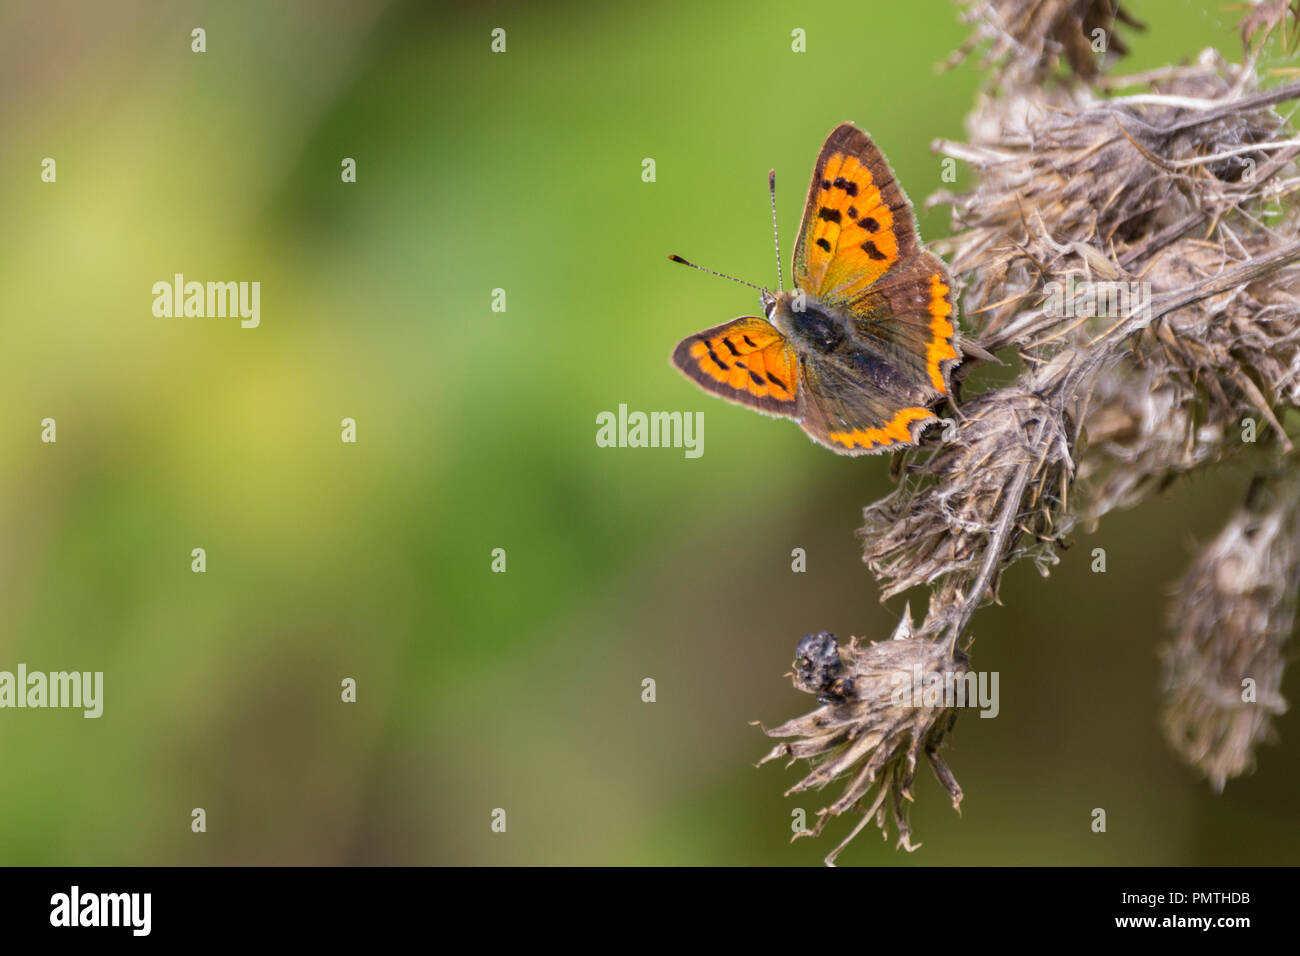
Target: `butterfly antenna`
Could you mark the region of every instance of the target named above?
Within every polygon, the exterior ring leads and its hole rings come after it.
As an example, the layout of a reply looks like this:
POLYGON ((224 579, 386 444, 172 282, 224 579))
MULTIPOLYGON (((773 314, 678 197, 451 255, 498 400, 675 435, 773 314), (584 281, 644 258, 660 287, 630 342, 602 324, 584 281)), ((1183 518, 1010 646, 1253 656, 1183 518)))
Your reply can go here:
POLYGON ((699 266, 677 255, 669 255, 668 258, 673 261, 721 278, 728 279, 755 289, 761 292, 767 291, 761 287, 735 277, 699 266))
POLYGON ((783 281, 779 240, 779 234, 777 222, 777 214, 775 194, 775 169, 769 171, 769 189, 771 202, 774 236, 774 242, 776 253, 776 260, 778 275, 778 291, 783 291, 783 281))

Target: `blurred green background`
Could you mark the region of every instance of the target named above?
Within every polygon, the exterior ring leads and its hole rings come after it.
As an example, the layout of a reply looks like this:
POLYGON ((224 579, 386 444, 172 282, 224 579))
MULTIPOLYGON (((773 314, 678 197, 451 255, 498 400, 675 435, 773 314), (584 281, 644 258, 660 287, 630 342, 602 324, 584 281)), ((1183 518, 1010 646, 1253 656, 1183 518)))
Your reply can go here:
MULTIPOLYGON (((776 167, 786 270, 811 165, 827 131, 845 119, 868 128, 917 202, 942 185, 931 140, 958 137, 981 77, 973 67, 935 70, 968 33, 949 2, 488 5, 468 9, 424 3, 33 3, 0 3, 0 283, 4 297, 0 359, 0 669, 104 670, 105 714, 97 722, 70 711, 0 710, 0 862, 27 864, 817 864, 853 821, 790 846, 791 810, 819 808, 828 794, 782 798, 797 771, 752 765, 769 743, 749 721, 780 722, 813 704, 784 678, 797 638, 813 629, 883 638, 904 604, 881 605, 854 538, 862 506, 888 491, 887 459, 839 459, 796 429, 707 397, 667 363, 681 336, 757 308, 752 291, 668 264, 669 251, 764 284, 774 281, 765 171, 776 167), (261 328, 244 331, 234 319, 155 319, 150 286, 178 271, 193 279, 261 281, 261 328), (704 451, 597 448, 595 414, 623 403, 635 410, 705 411, 704 451), (358 703, 339 702, 342 678, 358 680, 358 703), (58 420, 58 444, 39 442, 44 417, 58 420), (357 159, 358 183, 340 183, 342 158, 357 159), (358 443, 340 442, 341 418, 357 420, 358 443), (190 832, 191 808, 207 810, 208 833, 190 832), (192 548, 207 549, 207 573, 190 572, 192 548), (507 573, 490 573, 492 549, 507 549, 507 573), (794 547, 807 549, 808 573, 790 572, 794 547), (207 53, 190 52, 192 28, 207 30, 207 53), (507 30, 507 53, 489 52, 494 27, 507 30), (807 30, 807 54, 790 52, 793 28, 807 30), (57 159, 57 183, 39 181, 45 156, 57 159), (658 702, 641 702, 642 678, 657 680, 658 702), (507 833, 490 831, 492 809, 507 810, 507 833), (490 310, 494 288, 507 290, 507 312, 490 310), (656 160, 657 182, 641 181, 644 157, 656 160)), ((1226 469, 1107 522, 1046 579, 1019 565, 974 625, 976 667, 1001 672, 1000 718, 960 720, 947 760, 967 793, 960 818, 925 771, 911 819, 922 849, 908 856, 865 831, 841 864, 1300 863, 1295 710, 1254 774, 1217 796, 1167 751, 1157 730, 1160 626, 1170 584, 1239 498, 1246 477, 1226 469), (1089 573, 1085 546, 1108 549, 1109 574, 1089 573), (1091 833, 1090 811, 1108 810, 1109 833, 1091 833)), ((1150 30, 1133 38, 1128 71, 1188 58, 1211 43, 1238 59, 1234 14, 1186 0, 1134 0, 1150 30)), ((926 239, 947 234, 946 209, 921 213, 926 239)))

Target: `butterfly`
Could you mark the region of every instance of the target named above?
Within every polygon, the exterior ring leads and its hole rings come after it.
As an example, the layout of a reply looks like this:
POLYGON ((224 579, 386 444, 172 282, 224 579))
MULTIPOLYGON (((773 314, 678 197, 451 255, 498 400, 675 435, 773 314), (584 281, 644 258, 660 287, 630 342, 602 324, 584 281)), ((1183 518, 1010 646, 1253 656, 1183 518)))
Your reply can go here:
MULTIPOLYGON (((932 407, 952 395, 950 373, 960 360, 952 282, 943 261, 921 247, 914 211, 882 153, 864 131, 846 122, 832 131, 817 157, 793 260, 795 289, 783 292, 777 248, 779 292, 759 289, 764 318, 745 316, 687 337, 676 346, 671 360, 685 375, 711 393, 769 415, 793 419, 814 441, 845 455, 871 454, 913 445, 927 426, 939 419, 932 407)), ((775 173, 769 174, 775 230, 775 173)))

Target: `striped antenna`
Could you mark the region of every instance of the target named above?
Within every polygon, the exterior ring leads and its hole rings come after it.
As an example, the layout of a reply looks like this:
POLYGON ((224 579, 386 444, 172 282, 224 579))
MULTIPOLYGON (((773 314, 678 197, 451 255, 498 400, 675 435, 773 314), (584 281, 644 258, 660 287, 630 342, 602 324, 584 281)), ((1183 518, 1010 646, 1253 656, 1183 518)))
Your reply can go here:
POLYGON ((775 169, 769 171, 769 189, 770 193, 775 247, 778 276, 778 292, 783 291, 783 282, 781 258, 775 194, 775 169))
POLYGON ((673 261, 721 278, 728 279, 755 289, 761 292, 767 292, 761 287, 738 278, 699 266, 676 255, 669 255, 668 258, 673 261))

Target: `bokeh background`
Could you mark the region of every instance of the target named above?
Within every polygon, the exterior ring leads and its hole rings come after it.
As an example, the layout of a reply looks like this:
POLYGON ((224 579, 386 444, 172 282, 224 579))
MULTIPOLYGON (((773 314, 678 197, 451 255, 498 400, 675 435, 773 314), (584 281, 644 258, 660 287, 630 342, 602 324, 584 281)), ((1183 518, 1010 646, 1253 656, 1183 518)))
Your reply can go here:
MULTIPOLYGON (((791 810, 822 806, 816 795, 782 798, 797 771, 751 765, 769 746, 751 720, 775 724, 812 704, 782 676, 805 631, 885 637, 905 602, 882 605, 854 538, 862 506, 889 490, 886 459, 839 459, 796 429, 709 398, 667 364, 681 336, 757 308, 752 291, 668 264, 669 251, 764 284, 774 280, 765 173, 774 166, 787 265, 815 151, 834 124, 851 119, 870 130, 917 201, 942 186, 932 140, 958 136, 981 77, 973 66, 936 70, 967 33, 950 2, 553 4, 75 2, 7 0, 0 5, 0 450, 0 669, 104 670, 105 716, 88 721, 75 711, 0 710, 0 862, 11 864, 817 864, 853 821, 790 846, 791 810), (262 327, 244 331, 234 319, 155 319, 150 286, 178 271, 190 278, 262 282, 262 327), (636 410, 705 411, 704 451, 597 448, 595 415, 623 403, 636 410), (358 680, 358 703, 339 702, 342 678, 358 680), (58 420, 58 444, 39 442, 44 417, 58 420), (358 183, 340 183, 342 158, 357 159, 358 183), (341 418, 358 421, 358 443, 340 442, 341 418), (492 548, 507 549, 507 573, 490 573, 492 548), (191 808, 207 810, 208 832, 191 833, 191 808), (190 572, 192 548, 207 549, 207 573, 190 572), (207 53, 190 52, 192 28, 207 30, 207 53), (507 30, 507 53, 489 52, 494 27, 507 30), (57 159, 57 183, 39 181, 45 156, 57 159), (793 28, 807 30, 807 54, 791 53, 793 28), (657 680, 657 703, 641 702, 642 678, 657 680), (807 573, 790 572, 794 547, 808 552, 807 573), (507 832, 490 831, 493 808, 507 810, 507 832), (641 181, 644 157, 656 160, 657 182, 641 181), (506 312, 490 311, 494 288, 506 289, 506 312)), ((1239 498, 1246 477, 1225 467, 1085 536, 1048 579, 1018 565, 975 625, 977 667, 1001 672, 1001 716, 960 721, 947 759, 967 794, 959 817, 925 771, 911 819, 922 849, 908 856, 865 831, 841 864, 1227 864, 1300 862, 1300 721, 1292 710, 1254 773, 1217 796, 1167 751, 1158 732, 1161 623, 1170 584, 1239 498), (1106 547, 1109 573, 1090 574, 1086 554, 1106 547), (1109 832, 1090 832, 1092 808, 1107 808, 1109 832)), ((1239 59, 1234 12, 1188 0, 1133 0, 1149 30, 1135 37, 1126 71, 1177 62, 1212 44, 1239 59)), ((921 213, 927 240, 947 234, 947 212, 921 213)))

